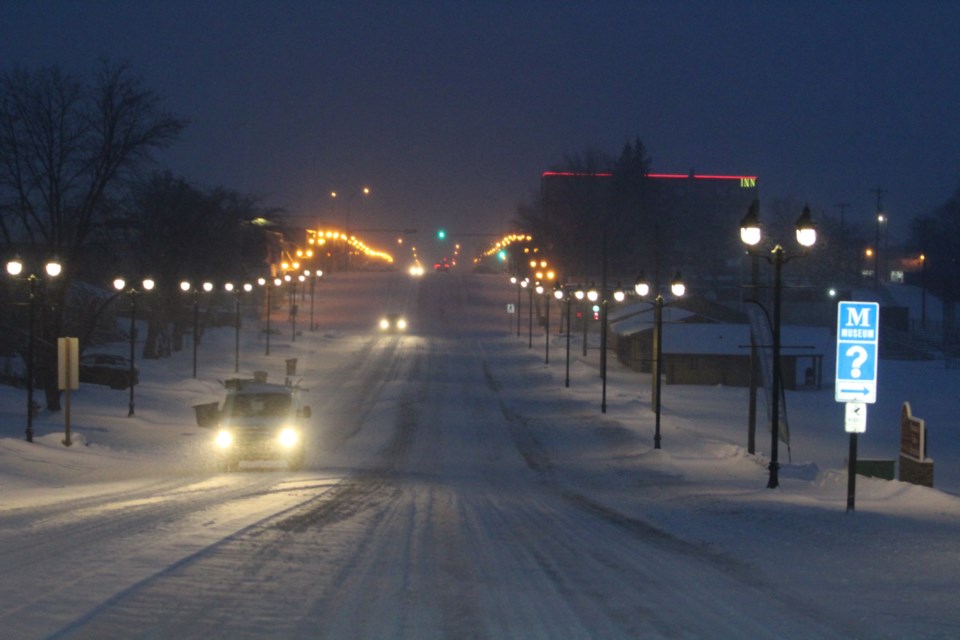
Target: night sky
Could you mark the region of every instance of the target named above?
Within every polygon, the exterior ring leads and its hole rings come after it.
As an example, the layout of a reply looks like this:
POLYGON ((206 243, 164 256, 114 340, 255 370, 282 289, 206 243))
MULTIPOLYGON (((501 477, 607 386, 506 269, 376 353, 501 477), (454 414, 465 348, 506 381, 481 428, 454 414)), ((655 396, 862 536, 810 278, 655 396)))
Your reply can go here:
POLYGON ((344 220, 343 199, 335 210, 329 191, 348 194, 370 185, 374 196, 352 200, 353 227, 419 227, 423 243, 442 225, 452 236, 508 231, 517 204, 538 189, 540 173, 570 154, 594 148, 614 155, 637 136, 647 145, 655 171, 758 175, 762 199, 791 198, 809 202, 816 214, 838 215, 837 203, 848 202, 847 221, 872 224, 879 185, 893 233, 906 231, 908 219, 944 203, 960 185, 960 2, 333 2, 149 1, 108 2, 0 0, 0 70, 57 65, 79 74, 90 74, 99 56, 123 63, 166 99, 166 108, 192 121, 175 146, 159 156, 163 166, 201 186, 220 186, 264 196, 266 204, 306 219, 344 220))

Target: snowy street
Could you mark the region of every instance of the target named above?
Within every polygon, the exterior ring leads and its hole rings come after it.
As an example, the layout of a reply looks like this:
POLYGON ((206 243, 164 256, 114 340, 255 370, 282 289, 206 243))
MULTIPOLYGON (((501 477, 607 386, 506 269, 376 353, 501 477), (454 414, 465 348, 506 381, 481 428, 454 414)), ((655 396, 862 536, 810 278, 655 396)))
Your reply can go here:
MULTIPOLYGON (((272 356, 265 356, 254 318, 244 328, 241 373, 262 369, 282 380, 284 359, 294 357, 314 415, 306 465, 295 473, 273 464, 244 464, 238 472, 218 473, 208 459, 210 433, 195 427, 191 405, 218 398, 220 380, 233 376, 233 329, 218 329, 203 336, 198 381, 189 376, 189 352, 142 364, 136 418, 127 418, 124 392, 86 385, 75 395, 74 428, 82 444, 62 448, 62 415, 39 418, 36 445, 20 441, 22 390, 4 388, 0 400, 0 636, 22 638, 308 638, 948 638, 960 633, 957 536, 960 531, 960 499, 939 491, 862 478, 857 514, 845 514, 842 457, 785 464, 781 489, 764 489, 765 459, 746 455, 741 439, 743 389, 664 388, 664 451, 653 451, 648 376, 610 366, 610 412, 600 415, 597 372, 589 359, 575 358, 571 389, 563 389, 563 340, 555 338, 552 365, 544 365, 542 328, 534 327, 535 348, 529 349, 503 310, 517 295, 504 278, 451 273, 412 279, 402 273, 338 274, 317 288, 317 331, 309 331, 301 304, 302 331, 293 342, 284 309, 275 311, 272 356), (377 333, 375 319, 385 312, 405 313, 412 326, 404 336, 377 333)), ((829 390, 796 401, 798 420, 821 404, 823 416, 837 413, 829 390)), ((805 450, 819 454, 827 440, 818 436, 805 450)))

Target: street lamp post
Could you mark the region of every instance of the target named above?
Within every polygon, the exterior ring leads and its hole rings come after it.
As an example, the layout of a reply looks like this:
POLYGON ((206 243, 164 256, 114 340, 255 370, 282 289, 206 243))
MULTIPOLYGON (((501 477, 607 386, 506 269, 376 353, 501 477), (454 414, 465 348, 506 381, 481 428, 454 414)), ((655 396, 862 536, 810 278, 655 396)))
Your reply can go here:
MULTIPOLYGON (((604 290, 601 296, 601 321, 600 362, 600 368, 602 383, 602 389, 601 412, 606 413, 607 405, 606 401, 607 393, 607 343, 609 300, 608 291, 604 290)), ((622 302, 625 298, 625 293, 618 288, 611 293, 616 302, 622 302)))
POLYGON ((584 292, 586 302, 590 303, 590 305, 584 304, 583 321, 583 357, 587 357, 588 325, 589 327, 587 310, 592 311, 592 304, 596 302, 599 298, 599 294, 594 285, 584 292))
POLYGON ((583 343, 582 347, 583 355, 585 358, 587 353, 586 344, 587 333, 586 324, 586 308, 585 301, 586 291, 582 288, 578 286, 574 293, 574 297, 580 302, 580 311, 583 328, 583 343))
MULTIPOLYGON (((662 344, 662 320, 665 301, 659 289, 659 283, 654 283, 656 290, 656 296, 652 302, 654 311, 654 324, 652 344, 653 358, 652 376, 653 392, 653 409, 655 413, 655 424, 654 449, 661 449, 662 438, 661 430, 662 344)), ((682 280, 679 270, 670 283, 671 293, 678 298, 683 296, 686 291, 686 287, 682 280)), ((652 288, 641 272, 636 281, 634 287, 635 293, 642 297, 648 296, 652 288)))
POLYGON ((533 307, 533 301, 532 296, 533 290, 533 286, 529 279, 525 279, 521 282, 521 286, 527 290, 528 294, 528 348, 532 350, 532 345, 533 307))
POLYGON ((312 332, 316 330, 316 326, 314 320, 314 307, 315 287, 318 280, 323 276, 323 272, 319 270, 312 272, 307 270, 304 275, 310 278, 310 331, 312 332))
MULTIPOLYGON (((787 255, 782 245, 777 243, 771 251, 772 256, 762 255, 766 260, 774 265, 774 303, 772 341, 771 424, 771 452, 769 470, 768 488, 775 488, 779 486, 779 464, 778 455, 780 432, 779 416, 780 412, 780 397, 782 384, 781 367, 781 330, 782 266, 792 258, 806 255, 806 250, 816 243, 816 228, 812 221, 809 208, 805 206, 795 225, 796 240, 804 249, 801 254, 787 255)), ((751 248, 759 244, 762 238, 762 229, 759 219, 759 206, 752 205, 740 224, 741 240, 751 248)))
POLYGON ((516 276, 511 276, 510 280, 512 284, 516 285, 517 291, 517 303, 516 307, 517 323, 517 336, 519 337, 521 334, 521 293, 523 286, 522 281, 516 276))
MULTIPOLYGON (((27 387, 27 419, 25 437, 27 442, 33 442, 33 419, 34 403, 33 396, 34 374, 35 328, 36 287, 40 276, 34 273, 29 273, 26 278, 29 286, 28 313, 28 341, 26 365, 27 387)), ((44 266, 44 272, 48 278, 54 278, 60 275, 63 266, 56 260, 50 260, 44 266)), ((9 275, 16 277, 23 272, 24 264, 20 259, 14 258, 7 263, 6 268, 9 275)))
POLYGON ((557 283, 553 293, 558 302, 566 302, 566 360, 565 383, 565 387, 569 388, 570 356, 570 337, 571 329, 570 325, 571 315, 571 298, 570 291, 565 287, 557 283))
MULTIPOLYGON (((139 292, 134 286, 126 290, 130 297, 130 349, 128 381, 129 383, 129 396, 128 417, 135 416, 135 392, 136 372, 135 362, 136 324, 135 320, 136 314, 136 297, 139 292)), ((123 292, 127 284, 123 278, 118 277, 113 282, 114 288, 119 292, 123 292)), ((150 291, 155 287, 155 282, 150 278, 144 278, 142 281, 142 287, 143 291, 150 291)))
MULTIPOLYGON (((747 448, 749 454, 754 455, 756 448, 756 427, 758 384, 759 348, 752 330, 750 336, 749 383, 748 426, 747 448)), ((759 257, 755 253, 751 258, 751 292, 754 300, 758 299, 759 283, 759 257)), ((752 206, 760 207, 758 201, 754 200, 752 206)))
POLYGON ((925 254, 921 254, 919 258, 921 265, 921 281, 920 285, 921 289, 921 330, 926 331, 926 262, 926 258, 925 254))
POLYGON ((880 246, 881 226, 886 220, 884 214, 879 212, 879 200, 878 203, 878 211, 876 217, 876 240, 874 248, 874 283, 876 287, 880 281, 880 271, 881 267, 880 262, 880 246))
POLYGON ((544 295, 546 292, 545 301, 545 364, 549 364, 549 347, 550 307, 550 295, 542 284, 537 284, 536 289, 538 295, 544 295))
POLYGON ((233 293, 235 297, 235 373, 239 373, 240 336, 241 325, 240 300, 241 293, 245 292, 250 293, 254 287, 249 283, 244 283, 241 287, 237 287, 232 283, 227 282, 224 286, 225 290, 229 293, 233 293))
MULTIPOLYGON (((351 250, 349 241, 351 237, 350 232, 351 222, 350 218, 351 212, 351 206, 353 201, 357 195, 369 196, 371 192, 371 188, 364 186, 359 191, 355 190, 351 192, 347 199, 346 207, 345 230, 347 241, 347 255, 346 257, 348 269, 350 265, 350 256, 351 250)), ((332 191, 330 195, 333 199, 338 199, 338 192, 332 191)))
MULTIPOLYGON (((192 292, 193 298, 193 342, 192 365, 192 377, 197 378, 197 359, 199 336, 199 300, 201 289, 194 288, 189 281, 181 281, 180 286, 181 290, 186 293, 192 292)), ((202 285, 202 291, 209 292, 213 290, 213 284, 205 281, 202 285)))
POLYGON ((283 281, 279 278, 270 279, 262 277, 257 280, 259 286, 263 286, 266 290, 266 327, 265 331, 266 337, 265 355, 269 357, 270 353, 271 319, 272 304, 271 297, 272 289, 281 285, 283 281))
POLYGON ((298 312, 298 307, 296 295, 297 287, 297 283, 304 283, 306 278, 303 274, 295 275, 288 274, 284 276, 284 280, 291 285, 290 300, 290 310, 289 312, 291 324, 291 341, 295 343, 296 337, 296 319, 298 312))

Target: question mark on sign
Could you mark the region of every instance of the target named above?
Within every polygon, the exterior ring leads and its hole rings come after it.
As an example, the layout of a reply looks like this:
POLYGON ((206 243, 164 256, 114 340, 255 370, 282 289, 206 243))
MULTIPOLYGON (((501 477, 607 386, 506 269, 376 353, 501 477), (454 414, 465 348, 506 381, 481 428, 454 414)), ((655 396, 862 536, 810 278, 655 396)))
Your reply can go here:
POLYGON ((858 345, 856 346, 851 346, 845 353, 846 356, 853 356, 853 361, 851 367, 851 377, 858 378, 861 376, 861 367, 868 359, 868 355, 866 349, 863 347, 858 345))

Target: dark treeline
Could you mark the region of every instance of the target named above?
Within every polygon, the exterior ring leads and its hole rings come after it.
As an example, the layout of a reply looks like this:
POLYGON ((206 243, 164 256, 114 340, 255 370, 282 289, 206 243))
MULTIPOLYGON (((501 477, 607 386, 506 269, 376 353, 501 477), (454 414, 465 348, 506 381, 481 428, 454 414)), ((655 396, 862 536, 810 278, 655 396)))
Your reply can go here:
POLYGON ((142 318, 149 319, 150 329, 142 355, 157 358, 178 347, 183 330, 183 298, 177 286, 181 279, 236 279, 258 275, 264 269, 266 236, 253 222, 267 215, 259 199, 222 188, 204 189, 156 168, 154 153, 172 145, 189 122, 163 108, 163 98, 148 88, 126 65, 100 61, 89 78, 75 77, 56 67, 28 70, 16 68, 0 76, 0 252, 4 262, 16 256, 24 261, 26 278, 5 277, 0 286, 5 311, 0 349, 6 354, 25 350, 29 293, 39 300, 34 330, 37 347, 36 377, 47 392, 48 407, 60 408, 55 376, 56 337, 79 336, 82 349, 106 339, 116 339, 112 315, 122 301, 111 287, 112 278, 123 275, 131 284, 148 275, 158 282, 157 290, 140 302, 142 318), (64 266, 58 278, 45 278, 42 264, 54 258, 64 266))

